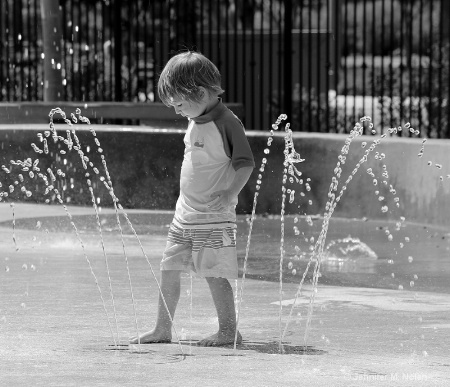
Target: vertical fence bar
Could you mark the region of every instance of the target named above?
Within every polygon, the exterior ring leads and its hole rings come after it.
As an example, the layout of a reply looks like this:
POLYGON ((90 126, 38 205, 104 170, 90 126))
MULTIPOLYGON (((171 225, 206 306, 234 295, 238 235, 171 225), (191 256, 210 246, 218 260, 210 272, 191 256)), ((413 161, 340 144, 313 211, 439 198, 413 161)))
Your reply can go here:
POLYGON ((6 40, 4 36, 4 31, 6 31, 6 24, 4 21, 4 6, 1 13, 0 11, 0 88, 1 86, 0 100, 3 101, 4 99, 4 92, 6 93, 5 87, 6 83, 6 61, 3 59, 7 56, 6 55, 4 51, 4 47, 6 40))
POLYGON ((285 14, 284 22, 285 20, 284 29, 284 56, 283 60, 284 74, 284 82, 283 86, 284 90, 285 106, 285 113, 288 117, 292 117, 292 0, 284 0, 284 16, 285 14))
MULTIPOLYGON (((130 77, 132 89, 132 92, 130 93, 131 101, 139 101, 139 87, 141 78, 140 67, 140 36, 139 32, 141 24, 142 24, 141 20, 145 19, 145 14, 146 13, 142 14, 138 4, 138 0, 134 0, 134 14, 137 15, 137 22, 134 27, 135 31, 134 48, 134 66, 129 62, 129 65, 132 77, 134 73, 134 80, 130 77), (133 71, 132 67, 134 67, 134 72, 133 71)), ((130 20, 130 25, 133 25, 131 18, 130 20)), ((131 62, 131 57, 129 61, 131 62)))
POLYGON ((62 53, 61 57, 62 63, 61 62, 62 67, 63 91, 65 100, 69 100, 71 98, 68 94, 68 89, 66 79, 66 73, 68 69, 67 60, 68 55, 67 44, 68 39, 67 28, 67 7, 66 9, 67 1, 61 1, 60 4, 61 8, 62 20, 62 34, 63 40, 61 44, 62 53))
MULTIPOLYGON (((237 1, 239 0, 234 0, 234 57, 237 59, 233 61, 234 63, 234 74, 237 74, 238 70, 238 60, 237 62, 238 54, 238 45, 239 41, 238 24, 238 14, 237 1)), ((237 101, 239 100, 237 85, 237 77, 235 76, 233 77, 234 81, 234 85, 233 89, 234 95, 234 100, 237 101)))
POLYGON ((389 126, 394 126, 393 111, 394 85, 393 81, 394 77, 393 73, 394 65, 393 61, 394 59, 393 55, 394 53, 394 3, 395 2, 391 1, 391 6, 390 11, 391 15, 390 22, 390 58, 389 75, 390 73, 389 82, 390 97, 389 110, 389 126))
MULTIPOLYGON (((409 50, 408 55, 409 77, 409 121, 413 121, 413 102, 414 98, 413 89, 413 65, 412 61, 413 55, 413 23, 412 19, 413 15, 413 0, 409 0, 409 22, 408 26, 409 36, 409 50)), ((411 133, 408 132, 408 136, 411 137, 411 133)))
POLYGON ((340 64, 341 56, 340 44, 341 40, 341 18, 340 16, 342 11, 341 2, 343 0, 334 0, 334 25, 333 29, 334 41, 334 86, 335 90, 334 111, 334 120, 336 128, 336 133, 340 132, 339 126, 340 126, 339 120, 339 116, 338 99, 340 90, 339 89, 340 70, 341 66, 340 64))
MULTIPOLYGON (((103 31, 98 28, 98 5, 99 5, 96 1, 93 5, 93 23, 94 27, 93 34, 93 44, 94 54, 92 57, 94 60, 94 79, 101 79, 98 69, 98 61, 103 57, 97 54, 100 52, 98 50, 98 42, 99 38, 103 35, 103 31)), ((98 101, 99 89, 103 86, 94 81, 94 101, 98 101)))
MULTIPOLYGON (((372 94, 371 103, 371 108, 372 122, 374 122, 376 114, 376 107, 375 103, 376 91, 376 70, 374 57, 376 54, 376 30, 375 26, 376 20, 376 3, 372 1, 372 54, 371 58, 372 64, 371 68, 372 70, 372 89, 371 96, 372 94)), ((364 128, 364 134, 366 131, 364 128)))
MULTIPOLYGON (((150 2, 151 6, 151 12, 148 17, 150 19, 151 25, 152 36, 151 43, 151 62, 150 67, 151 65, 152 82, 151 89, 153 94, 153 98, 152 102, 156 101, 157 87, 156 88, 157 82, 157 77, 156 75, 157 69, 155 57, 156 53, 155 51, 156 45, 156 16, 155 1, 150 2)), ((147 31, 149 30, 145 27, 145 44, 146 50, 148 45, 147 39, 148 37, 147 31)), ((146 75, 148 70, 147 65, 147 51, 146 52, 145 57, 146 75)), ((148 99, 148 88, 146 88, 146 96, 148 99)))
POLYGON ((269 16, 269 53, 268 57, 269 61, 268 65, 269 69, 268 84, 268 99, 269 103, 268 116, 268 126, 272 120, 273 110, 273 84, 272 80, 273 66, 273 12, 273 0, 270 0, 268 18, 269 16))
POLYGON ((354 0, 353 7, 354 7, 353 12, 353 32, 354 36, 353 57, 353 83, 352 87, 353 91, 353 111, 352 122, 356 119, 357 93, 357 88, 356 84, 357 80, 357 54, 358 50, 357 45, 357 37, 358 35, 357 30, 358 26, 357 11, 357 0, 354 0))
MULTIPOLYGON (((312 108, 311 110, 312 102, 312 64, 311 57, 312 56, 308 55, 308 85, 308 131, 311 132, 312 130, 312 108)), ((308 52, 311 53, 312 49, 312 1, 310 0, 308 6, 308 52)))
MULTIPOLYGON (((441 134, 442 110, 443 105, 441 101, 443 100, 442 95, 443 97, 443 61, 442 63, 443 57, 443 48, 444 18, 443 6, 444 6, 443 2, 449 0, 440 0, 439 24, 439 51, 438 55, 439 57, 438 61, 439 65, 438 70, 438 80, 439 78, 438 87, 438 99, 439 103, 438 116, 437 126, 438 134, 438 138, 441 134)), ((450 120, 448 123, 450 124, 450 120)))
POLYGON ((230 45, 229 24, 229 7, 230 9, 228 2, 225 2, 225 76, 226 82, 225 86, 227 91, 229 90, 230 83, 229 79, 230 75, 230 65, 229 67, 230 61, 228 60, 230 53, 230 45))
MULTIPOLYGON (((27 26, 27 33, 26 38, 27 46, 27 70, 28 68, 27 75, 27 101, 31 101, 32 97, 31 96, 32 89, 31 80, 32 65, 31 52, 31 36, 32 38, 31 29, 31 8, 30 6, 31 0, 27 0, 27 18, 26 22, 27 26)), ((1 58, 1 53, 0 56, 1 58)))
MULTIPOLYGON (((251 75, 250 73, 251 79, 251 90, 255 92, 255 77, 257 77, 257 70, 255 58, 255 22, 254 13, 256 10, 256 5, 255 0, 252 0, 251 6, 253 11, 251 21, 252 21, 251 25, 250 46, 250 63, 251 75)), ((250 113, 250 122, 252 122, 252 127, 255 127, 255 98, 249 98, 251 104, 250 113)))
POLYGON ((200 45, 201 49, 200 51, 204 52, 204 44, 205 46, 204 39, 204 1, 206 0, 200 0, 200 15, 199 19, 200 25, 200 45))
POLYGON ((101 68, 103 76, 102 77, 103 81, 102 88, 102 95, 101 93, 102 100, 107 100, 106 96, 107 96, 106 92, 107 92, 106 88, 107 80, 107 70, 108 62, 107 58, 106 31, 106 6, 105 2, 101 2, 101 14, 102 36, 102 61, 101 68))
POLYGON ((419 58, 418 81, 418 121, 419 131, 423 130, 422 129, 422 97, 423 91, 422 86, 423 82, 422 77, 423 74, 422 69, 423 47, 422 48, 423 34, 423 0, 420 0, 419 11, 419 39, 418 37, 419 43, 419 58))
POLYGON ((215 37, 216 35, 216 41, 217 59, 219 67, 220 68, 222 67, 221 52, 221 26, 220 19, 221 21, 220 8, 220 1, 219 1, 217 2, 216 3, 216 16, 217 20, 216 21, 216 32, 215 37))
MULTIPOLYGON (((245 3, 242 3, 242 11, 241 15, 242 19, 241 24, 242 22, 242 61, 243 75, 244 75, 242 83, 242 97, 245 107, 245 102, 247 99, 247 89, 246 84, 247 86, 246 78, 248 75, 246 69, 247 71, 247 57, 246 52, 247 48, 246 41, 246 29, 247 27, 246 22, 245 3)), ((247 125, 249 121, 247 116, 245 116, 245 124, 247 125)), ((245 109, 246 111, 247 113, 247 109, 245 109)))
POLYGON ((161 62, 158 63, 158 67, 162 69, 162 64, 165 60, 164 55, 164 23, 164 6, 161 2, 160 7, 160 58, 159 58, 161 62))
POLYGON ((86 93, 88 89, 85 84, 86 78, 84 74, 85 70, 83 67, 84 57, 86 57, 85 52, 83 49, 83 37, 84 33, 83 22, 83 12, 82 5, 81 1, 78 5, 78 29, 77 33, 78 39, 79 64, 79 81, 81 93, 81 100, 86 102, 86 93))
POLYGON ((260 11, 261 15, 260 20, 259 39, 260 45, 260 55, 259 59, 260 67, 260 75, 261 95, 259 109, 259 115, 261 118, 261 126, 257 129, 264 130, 265 128, 264 121, 263 116, 264 118, 264 101, 266 88, 266 84, 265 80, 268 79, 264 77, 264 67, 265 69, 264 60, 264 42, 265 38, 264 29, 264 2, 261 2, 261 6, 260 11))
MULTIPOLYGON (((400 5, 401 9, 400 16, 400 59, 401 61, 399 67, 399 71, 400 85, 399 89, 400 105, 400 116, 403 120, 404 112, 404 101, 403 88, 404 70, 405 66, 404 61, 404 8, 404 2, 401 2, 400 5)), ((401 137, 401 132, 397 134, 401 137)))
MULTIPOLYGON (((304 61, 303 50, 303 38, 304 34, 303 27, 303 13, 304 7, 302 2, 299 11, 299 48, 298 46, 299 54, 299 97, 298 106, 299 116, 298 118, 300 126, 300 131, 305 131, 304 125, 303 104, 303 95, 304 91, 303 76, 303 65, 304 61)), ((312 130, 308 124, 307 131, 312 130)))
POLYGON ((5 46, 6 56, 6 90, 7 100, 11 102, 11 91, 10 87, 11 83, 10 78, 10 68, 11 66, 10 57, 9 30, 10 32, 9 17, 9 1, 4 2, 5 18, 5 42, 6 48, 5 46))
MULTIPOLYGON (((132 23, 131 18, 133 18, 133 11, 132 7, 133 1, 131 0, 127 0, 128 10, 128 30, 126 36, 128 36, 127 42, 123 42, 127 44, 127 55, 125 65, 126 63, 126 69, 128 72, 127 87, 127 91, 128 101, 132 101, 133 95, 133 81, 132 66, 133 54, 132 45, 133 27, 134 23, 132 23)), ((122 42, 119 43, 122 44, 122 42)))
MULTIPOLYGON (((445 138, 450 138, 450 84, 450 72, 448 68, 447 69, 447 118, 446 129, 445 138)), ((450 15, 450 6, 448 2, 446 2, 445 7, 447 7, 446 10, 445 15, 447 19, 446 21, 447 31, 445 44, 449 46, 450 48, 450 23, 448 23, 448 18, 450 15)), ((447 52, 448 58, 447 60, 450 60, 450 56, 447 52)))
MULTIPOLYGON (((39 93, 39 89, 40 85, 39 81, 38 74, 42 72, 39 71, 40 65, 39 66, 40 60, 40 56, 39 52, 38 39, 34 39, 35 63, 35 99, 38 100, 40 96, 39 93)), ((34 36, 38 38, 38 1, 35 0, 34 5, 34 36)))
POLYGON ((321 17, 321 0, 317 4, 317 16, 316 21, 317 25, 316 28, 317 34, 316 32, 317 38, 317 54, 316 58, 317 62, 317 84, 316 89, 317 107, 318 109, 316 117, 316 131, 322 131, 321 122, 322 118, 322 101, 323 93, 321 89, 321 74, 322 60, 321 56, 322 54, 321 50, 322 30, 320 21, 321 17))
POLYGON ((330 122, 330 108, 329 104, 330 82, 330 74, 332 70, 331 65, 330 39, 331 35, 331 29, 330 8, 331 0, 325 0, 326 8, 326 66, 325 89, 325 103, 326 125, 326 131, 330 132, 331 127, 330 122))
POLYGON ((71 51, 70 53, 71 63, 71 74, 69 80, 71 84, 71 88, 72 94, 71 96, 72 100, 79 100, 79 95, 76 94, 76 90, 78 90, 75 80, 76 80, 76 75, 74 65, 75 67, 75 49, 74 30, 75 26, 74 13, 74 1, 70 0, 70 28, 69 32, 71 41, 70 47, 71 51))
POLYGON ((344 19, 344 35, 343 42, 347 42, 345 50, 343 50, 344 58, 344 66, 343 70, 344 74, 344 84, 342 90, 344 101, 344 121, 343 119, 344 127, 344 132, 346 131, 347 117, 347 97, 348 83, 347 85, 348 77, 348 66, 347 61, 349 48, 348 47, 347 31, 348 31, 348 0, 344 0, 345 4, 344 19))
POLYGON ((385 0, 382 0, 381 7, 381 18, 382 22, 381 31, 381 50, 380 57, 381 55, 380 70, 381 78, 379 95, 380 95, 379 101, 380 101, 381 128, 380 129, 382 132, 384 125, 384 71, 384 67, 385 45, 385 0))
POLYGON ((212 0, 209 0, 208 5, 208 32, 209 36, 208 43, 208 50, 210 56, 212 52, 212 23, 213 25, 212 18, 212 0))
POLYGON ((121 18, 122 0, 115 0, 114 3, 114 46, 113 44, 114 50, 114 101, 121 101, 123 93, 122 92, 121 74, 122 62, 122 37, 121 18))
MULTIPOLYGON (((362 44, 362 96, 362 100, 363 114, 366 114, 366 105, 365 107, 366 99, 366 58, 367 53, 366 50, 366 38, 367 40, 366 32, 367 28, 366 27, 366 10, 367 4, 366 0, 364 0, 362 5, 363 9, 363 14, 362 29, 363 27, 362 36, 363 41, 362 44)), ((372 52, 372 56, 373 58, 373 54, 372 52)), ((372 76, 374 75, 373 73, 372 76)))
MULTIPOLYGON (((429 40, 428 53, 429 57, 428 66, 428 104, 427 102, 428 110, 429 124, 427 130, 427 137, 430 137, 433 126, 434 117, 434 113, 432 86, 434 50, 433 47, 433 8, 434 0, 429 3, 429 40)), ((436 130, 437 137, 439 137, 439 132, 440 131, 436 130)))
POLYGON ((91 41, 90 36, 91 31, 95 31, 96 30, 91 28, 91 18, 90 5, 88 1, 85 5, 85 19, 84 17, 85 25, 84 29, 85 31, 85 35, 84 50, 86 54, 86 76, 85 74, 86 82, 86 92, 87 100, 90 101, 92 100, 91 76, 91 72, 92 54, 91 56, 92 49, 90 46, 91 41))

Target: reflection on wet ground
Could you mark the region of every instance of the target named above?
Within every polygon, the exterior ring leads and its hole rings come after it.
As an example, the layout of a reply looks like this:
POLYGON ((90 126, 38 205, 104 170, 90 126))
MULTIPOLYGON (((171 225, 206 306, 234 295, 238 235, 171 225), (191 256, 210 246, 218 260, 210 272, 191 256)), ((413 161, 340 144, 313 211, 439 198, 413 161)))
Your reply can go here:
MULTIPOLYGON (((326 241, 319 283, 333 285, 428 291, 450 293, 450 284, 448 280, 450 273, 450 234, 447 230, 434 226, 371 220, 332 218, 330 224, 326 241)), ((281 224, 279 216, 260 216, 255 219, 252 232, 247 274, 249 278, 271 281, 279 281, 279 267, 281 224)), ((322 221, 320 217, 312 218, 312 222, 302 217, 285 216, 285 235, 283 275, 286 282, 299 282, 311 257, 311 252, 321 230, 322 221)), ((131 222, 138 235, 152 235, 165 236, 172 217, 171 213, 146 213, 129 215, 131 222)), ((29 219, 17 219, 14 226, 18 229, 38 230, 50 233, 57 232, 74 233, 68 217, 44 217, 29 219)), ((237 233, 238 243, 238 255, 242 267, 248 235, 248 216, 239 216, 237 233)), ((98 233, 95 215, 72 216, 81 236, 98 233)), ((106 235, 119 232, 115 214, 100 215, 102 231, 106 235)), ((133 232, 122 218, 123 232, 128 235, 133 232)), ((1 227, 11 227, 11 221, 0 223, 1 227)), ((306 274, 306 280, 310 280, 310 275, 306 274)))

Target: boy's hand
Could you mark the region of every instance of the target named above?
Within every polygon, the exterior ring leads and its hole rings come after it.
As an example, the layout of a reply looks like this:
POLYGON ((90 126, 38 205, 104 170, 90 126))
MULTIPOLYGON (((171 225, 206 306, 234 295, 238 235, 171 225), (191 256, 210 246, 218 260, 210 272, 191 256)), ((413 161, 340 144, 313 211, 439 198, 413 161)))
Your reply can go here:
POLYGON ((229 190, 221 190, 213 192, 210 196, 213 200, 207 205, 208 208, 213 211, 217 211, 222 212, 226 210, 229 206, 232 198, 229 190))

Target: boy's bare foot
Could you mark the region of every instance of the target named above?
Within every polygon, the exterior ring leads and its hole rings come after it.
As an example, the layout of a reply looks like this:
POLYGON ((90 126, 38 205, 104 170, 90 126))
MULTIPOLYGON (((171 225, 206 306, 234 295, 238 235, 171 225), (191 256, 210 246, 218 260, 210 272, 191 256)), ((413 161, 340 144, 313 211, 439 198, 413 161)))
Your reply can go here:
POLYGON ((138 344, 140 341, 140 344, 164 343, 171 343, 172 337, 171 332, 167 333, 168 332, 157 332, 154 330, 142 334, 139 338, 141 340, 138 340, 138 337, 134 337, 130 339, 130 344, 138 344))
MULTIPOLYGON (((215 334, 208 337, 197 342, 197 346, 222 346, 234 344, 235 336, 235 332, 233 331, 226 332, 220 331, 215 334)), ((237 338, 237 344, 242 344, 242 336, 238 331, 237 338)))

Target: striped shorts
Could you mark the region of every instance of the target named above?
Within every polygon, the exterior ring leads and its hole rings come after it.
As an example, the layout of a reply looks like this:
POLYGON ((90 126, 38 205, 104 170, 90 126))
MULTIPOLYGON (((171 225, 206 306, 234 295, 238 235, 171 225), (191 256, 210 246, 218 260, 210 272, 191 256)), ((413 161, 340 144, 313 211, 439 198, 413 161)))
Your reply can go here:
POLYGON ((182 228, 172 223, 170 226, 166 246, 161 263, 161 270, 180 270, 187 273, 193 272, 202 277, 220 277, 232 279, 238 278, 238 270, 236 248, 236 227, 200 229, 182 228))

